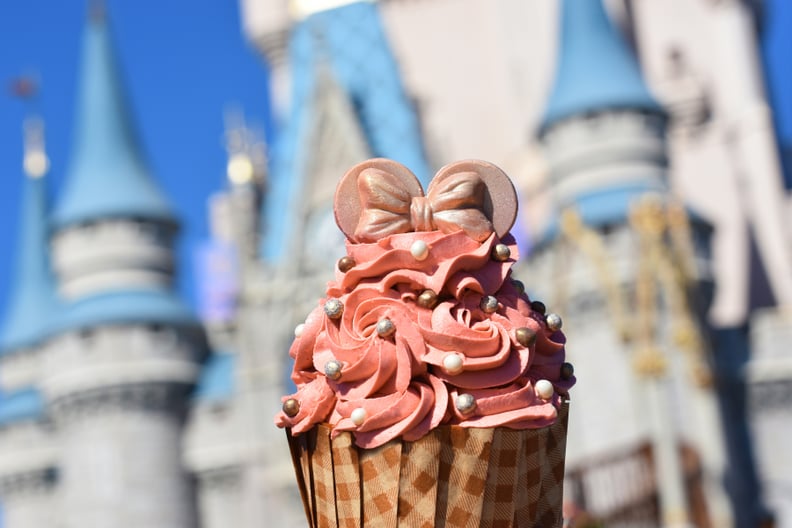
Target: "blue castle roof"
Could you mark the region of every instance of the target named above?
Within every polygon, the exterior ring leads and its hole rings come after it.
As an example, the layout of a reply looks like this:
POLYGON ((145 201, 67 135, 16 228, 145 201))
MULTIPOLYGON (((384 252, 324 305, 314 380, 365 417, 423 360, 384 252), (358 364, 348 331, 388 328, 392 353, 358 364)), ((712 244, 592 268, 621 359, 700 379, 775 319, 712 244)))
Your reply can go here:
POLYGON ((209 356, 203 368, 194 393, 195 400, 200 402, 215 403, 221 403, 229 401, 235 395, 237 358, 236 354, 225 352, 216 352, 209 356))
POLYGON ((0 331, 0 355, 10 353, 16 350, 35 345, 45 336, 45 323, 56 307, 53 281, 49 266, 46 208, 46 181, 44 177, 37 178, 27 177, 25 181, 21 206, 20 224, 21 228, 18 234, 15 271, 11 281, 12 287, 10 299, 0 331))
POLYGON ((30 387, 8 394, 0 394, 0 425, 6 425, 28 420, 35 420, 41 417, 44 411, 44 403, 40 392, 36 388, 30 387))
POLYGON ((355 112, 372 156, 391 158, 407 166, 424 182, 430 176, 421 138, 420 127, 415 109, 402 84, 398 66, 387 40, 376 3, 358 2, 310 15, 293 28, 290 43, 290 61, 292 68, 292 107, 287 126, 280 135, 273 149, 272 180, 263 215, 265 237, 263 241, 262 254, 267 260, 276 260, 284 253, 288 238, 287 221, 284 209, 300 191, 298 179, 301 161, 315 149, 316 145, 308 145, 311 103, 317 84, 320 64, 326 66, 334 81, 347 96, 355 112))
POLYGON ((171 291, 148 289, 138 289, 103 293, 79 299, 63 306, 49 324, 48 329, 49 333, 57 333, 87 329, 102 325, 115 324, 159 324, 178 327, 199 327, 200 324, 188 307, 171 291))
POLYGON ((636 60, 617 29, 608 17, 601 0, 563 0, 556 75, 541 125, 542 130, 559 121, 572 116, 600 110, 630 108, 662 112, 661 108, 647 88, 636 60))
POLYGON ((131 217, 174 223, 176 220, 169 204, 149 174, 138 146, 126 103, 105 19, 94 16, 88 23, 84 37, 74 144, 71 161, 66 174, 64 191, 53 215, 54 226, 58 228, 102 218, 131 217))

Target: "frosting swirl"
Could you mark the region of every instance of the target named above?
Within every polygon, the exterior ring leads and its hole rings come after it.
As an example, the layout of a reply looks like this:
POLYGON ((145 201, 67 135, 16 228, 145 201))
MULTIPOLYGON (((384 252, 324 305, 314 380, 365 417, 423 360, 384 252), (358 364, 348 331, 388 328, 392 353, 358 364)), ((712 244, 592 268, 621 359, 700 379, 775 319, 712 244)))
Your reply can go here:
POLYGON ((515 287, 509 273, 517 257, 517 246, 508 234, 502 241, 494 234, 480 243, 460 231, 448 234, 435 231, 391 235, 371 244, 347 244, 348 254, 356 264, 345 272, 338 271, 334 282, 329 283, 326 296, 343 304, 343 314, 333 317, 325 313, 326 298, 306 319, 304 330, 289 350, 294 362, 292 377, 299 390, 292 397, 300 403, 298 414, 290 417, 281 411, 274 420, 279 427, 290 427, 295 434, 306 431, 318 423, 329 423, 334 435, 351 430, 359 447, 374 448, 396 437, 414 441, 441 424, 457 424, 464 427, 509 427, 519 429, 543 427, 554 422, 560 399, 574 383, 574 377, 562 380, 560 372, 564 359, 564 335, 548 328, 543 315, 531 309, 529 298, 515 287), (553 383, 554 395, 539 394, 535 386, 540 379, 553 383), (505 259, 492 258, 496 244, 507 244, 511 256, 505 259), (418 259, 411 250, 417 241, 425 243, 429 255, 418 259), (436 295, 437 303, 419 303, 419 296, 428 289, 436 295), (473 405, 458 405, 461 395, 466 402, 472 397, 473 405))

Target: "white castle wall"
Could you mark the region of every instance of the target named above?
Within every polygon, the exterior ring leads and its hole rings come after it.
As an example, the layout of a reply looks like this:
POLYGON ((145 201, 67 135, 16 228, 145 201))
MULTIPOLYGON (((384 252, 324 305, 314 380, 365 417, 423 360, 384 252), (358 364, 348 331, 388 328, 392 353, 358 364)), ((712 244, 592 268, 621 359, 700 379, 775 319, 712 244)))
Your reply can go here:
POLYGON ((747 373, 749 382, 749 409, 756 445, 756 455, 766 499, 777 516, 779 528, 792 527, 792 475, 789 470, 792 466, 792 452, 789 448, 788 440, 792 434, 792 422, 789 417, 792 403, 792 359, 789 354, 792 349, 792 318, 788 312, 772 310, 761 310, 755 317, 752 326, 752 336, 753 350, 747 373))
POLYGON ((630 111, 601 113, 558 123, 542 137, 548 164, 552 168, 550 178, 556 202, 565 204, 578 193, 627 184, 645 184, 648 188, 663 192, 667 189, 664 183, 666 160, 663 117, 630 111))
POLYGON ((12 353, 0 357, 0 387, 3 391, 12 392, 16 390, 20 390, 37 384, 40 378, 40 370, 42 362, 41 357, 41 346, 35 346, 17 350, 12 353))
POLYGON ((199 367, 195 362, 195 343, 172 328, 149 325, 120 325, 102 327, 80 332, 69 332, 53 338, 48 344, 44 367, 46 375, 44 386, 48 398, 53 399, 70 394, 135 383, 173 383, 189 385, 198 377, 199 367))
POLYGON ((197 523, 191 485, 181 464, 181 439, 188 389, 197 376, 199 367, 195 362, 196 337, 182 334, 174 329, 155 325, 111 325, 80 332, 67 332, 52 339, 47 346, 45 377, 42 385, 57 427, 57 438, 60 447, 58 463, 60 480, 63 527, 160 526, 178 528, 194 528, 197 523))
POLYGON ((0 495, 3 505, 4 525, 10 528, 40 528, 57 525, 56 500, 56 463, 57 449, 51 424, 43 420, 14 423, 0 427, 0 495))
POLYGON ((70 299, 114 289, 142 287, 167 287, 171 285, 173 269, 172 244, 172 234, 161 227, 147 222, 128 220, 109 220, 65 229, 55 234, 52 243, 53 266, 59 278, 59 290, 63 297, 70 299))
POLYGON ((149 526, 180 528, 193 528, 196 523, 191 487, 181 466, 180 446, 182 418, 174 409, 181 395, 169 395, 166 386, 154 391, 150 388, 54 403, 53 410, 58 423, 61 446, 60 466, 62 518, 64 528, 84 527, 149 526))

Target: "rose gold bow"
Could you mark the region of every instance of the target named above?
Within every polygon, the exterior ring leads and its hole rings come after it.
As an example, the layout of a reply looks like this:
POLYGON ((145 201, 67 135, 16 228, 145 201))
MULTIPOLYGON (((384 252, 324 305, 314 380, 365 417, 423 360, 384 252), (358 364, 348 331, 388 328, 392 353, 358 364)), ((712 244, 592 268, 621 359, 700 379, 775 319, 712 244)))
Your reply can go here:
POLYGON ((426 198, 422 193, 416 197, 400 178, 389 172, 372 167, 362 171, 358 177, 357 184, 362 210, 354 234, 357 241, 372 242, 391 234, 415 231, 430 231, 438 229, 447 234, 461 230, 476 241, 484 241, 494 230, 492 224, 484 213, 485 184, 476 172, 460 172, 452 174, 440 181, 435 180, 430 184, 426 198))

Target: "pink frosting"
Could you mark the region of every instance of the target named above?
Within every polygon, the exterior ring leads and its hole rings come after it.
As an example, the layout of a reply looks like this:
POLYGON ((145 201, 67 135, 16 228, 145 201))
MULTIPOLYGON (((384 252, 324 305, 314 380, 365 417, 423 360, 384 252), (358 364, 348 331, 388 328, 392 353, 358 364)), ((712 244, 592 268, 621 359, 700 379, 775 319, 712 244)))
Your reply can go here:
POLYGON ((302 335, 295 340, 289 353, 294 360, 293 378, 298 392, 285 398, 299 401, 299 410, 292 418, 281 412, 274 418, 277 425, 299 435, 319 423, 329 423, 334 435, 351 430, 359 447, 374 448, 396 437, 414 441, 441 424, 455 424, 465 427, 508 427, 518 429, 542 427, 554 423, 561 400, 575 381, 574 376, 563 380, 560 373, 565 354, 563 333, 549 330, 542 314, 532 311, 528 297, 518 291, 510 277, 510 270, 517 258, 517 247, 510 235, 499 241, 495 235, 480 243, 461 232, 447 234, 437 231, 391 235, 373 244, 347 244, 348 253, 356 264, 345 273, 337 271, 336 280, 328 285, 327 298, 307 317, 302 335), (329 298, 339 299, 345 308, 341 317, 333 320, 325 314, 324 306, 329 298), (537 394, 535 386, 539 380, 551 381, 556 393, 546 401, 537 394), (432 309, 419 305, 418 298, 427 288, 438 294, 438 302, 432 309), (512 257, 502 262, 492 258, 493 247, 500 242, 508 245, 512 257), (429 256, 418 261, 409 250, 418 239, 428 244, 429 256), (462 362, 461 372, 446 372, 443 361, 451 354, 458 354, 462 362), (325 375, 325 365, 333 359, 341 364, 341 375, 336 381, 325 375), (499 303, 496 311, 487 314, 480 306, 484 295, 493 295, 499 303), (460 394, 470 394, 475 400, 474 408, 461 412, 456 403, 460 394), (517 340, 517 329, 526 329, 536 335, 535 341, 526 347, 517 340), (375 328, 382 319, 389 319, 395 329, 391 335, 380 336, 375 328))

